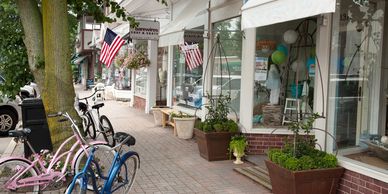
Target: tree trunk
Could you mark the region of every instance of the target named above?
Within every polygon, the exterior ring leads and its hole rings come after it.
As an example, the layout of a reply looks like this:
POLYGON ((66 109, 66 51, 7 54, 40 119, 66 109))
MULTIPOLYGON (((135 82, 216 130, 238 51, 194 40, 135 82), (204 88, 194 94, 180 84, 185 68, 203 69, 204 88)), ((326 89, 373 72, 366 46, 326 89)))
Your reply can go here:
POLYGON ((36 82, 41 90, 44 84, 44 61, 43 38, 43 34, 42 17, 36 0, 16 0, 17 5, 24 31, 24 42, 27 49, 29 67, 34 77, 36 82))
MULTIPOLYGON (((66 0, 43 0, 42 3, 43 28, 44 46, 45 72, 45 77, 42 95, 46 113, 51 113, 60 111, 65 112, 69 112, 72 116, 76 116, 76 113, 74 109, 74 98, 75 94, 72 79, 72 73, 70 64, 69 41, 69 33, 67 17, 67 4, 66 0)), ((54 146, 61 142, 72 133, 68 123, 58 123, 56 118, 48 120, 51 136, 54 146)))

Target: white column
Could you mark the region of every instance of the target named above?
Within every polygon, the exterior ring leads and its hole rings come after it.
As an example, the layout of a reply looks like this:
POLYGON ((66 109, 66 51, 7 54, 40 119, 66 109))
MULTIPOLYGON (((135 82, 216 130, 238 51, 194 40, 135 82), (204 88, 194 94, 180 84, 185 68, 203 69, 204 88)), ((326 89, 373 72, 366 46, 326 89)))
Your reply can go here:
MULTIPOLYGON (((313 126, 320 129, 326 130, 334 136, 333 129, 327 128, 327 121, 329 116, 334 116, 334 114, 328 114, 327 108, 328 106, 328 99, 330 72, 330 53, 331 47, 330 43, 331 37, 331 31, 332 27, 331 22, 332 19, 331 14, 326 14, 320 18, 319 18, 317 35, 316 46, 316 52, 320 67, 320 70, 316 64, 314 92, 314 112, 320 114, 324 113, 324 119, 317 119, 313 126), (321 81, 321 77, 322 75, 322 83, 321 81), (321 70, 321 72, 318 71, 321 70)), ((328 152, 333 152, 333 139, 325 133, 320 131, 315 131, 315 136, 319 145, 328 152)))
POLYGON ((135 80, 136 80, 135 78, 136 74, 135 69, 132 69, 131 72, 131 91, 130 96, 131 94, 130 99, 131 99, 130 102, 130 107, 133 107, 134 103, 135 92, 136 84, 135 80))
POLYGON ((168 45, 168 59, 167 76, 167 87, 166 94, 167 106, 171 107, 173 104, 172 105, 173 97, 173 66, 174 68, 173 61, 174 61, 173 58, 174 58, 173 47, 171 44, 169 47, 168 45))
MULTIPOLYGON (((202 105, 208 104, 208 100, 207 96, 207 92, 208 90, 210 95, 211 86, 210 81, 212 78, 212 74, 211 69, 212 59, 208 58, 213 56, 209 56, 212 48, 213 38, 212 26, 210 18, 211 16, 209 9, 208 10, 208 11, 206 15, 206 21, 204 21, 204 38, 203 59, 203 72, 202 76, 203 92, 204 95, 202 99, 202 105), (209 65, 209 67, 205 66, 209 65)), ((204 105, 202 107, 202 114, 201 121, 205 120, 205 117, 208 111, 207 110, 204 105)), ((209 0, 208 4, 208 8, 211 6, 209 0)))
POLYGON ((243 128, 242 132, 251 131, 252 127, 253 107, 253 96, 254 80, 255 64, 256 28, 251 28, 253 29, 248 29, 244 30, 245 36, 242 41, 242 51, 241 74, 241 89, 240 112, 240 123, 243 128))
POLYGON ((156 96, 157 76, 157 45, 158 47, 157 41, 153 40, 148 40, 148 59, 149 57, 151 63, 147 70, 147 83, 146 90, 147 92, 146 96, 146 100, 145 113, 149 113, 152 106, 156 105, 156 96))

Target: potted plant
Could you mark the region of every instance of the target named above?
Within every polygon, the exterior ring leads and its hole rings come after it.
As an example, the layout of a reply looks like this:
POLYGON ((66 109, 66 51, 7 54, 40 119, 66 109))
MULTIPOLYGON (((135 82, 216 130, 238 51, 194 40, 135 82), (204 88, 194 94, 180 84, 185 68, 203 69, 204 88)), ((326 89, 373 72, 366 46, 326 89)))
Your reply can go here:
POLYGON ((152 106, 151 109, 152 114, 153 114, 155 125, 160 126, 162 126, 163 114, 161 111, 161 109, 166 108, 170 108, 167 106, 152 106))
POLYGON ((222 160, 226 160, 229 158, 228 153, 228 149, 232 134, 237 133, 238 131, 238 126, 236 122, 227 118, 229 111, 229 107, 230 97, 221 95, 217 98, 211 98, 210 103, 206 106, 207 112, 206 116, 204 121, 199 124, 194 130, 199 151, 201 156, 209 161, 222 160))
POLYGON ((339 181, 344 171, 344 168, 338 166, 336 156, 320 150, 315 149, 316 141, 310 134, 314 121, 319 117, 318 114, 312 114, 302 121, 290 123, 289 128, 294 134, 292 141, 286 140, 285 146, 281 149, 270 149, 268 153, 269 159, 265 161, 270 177, 272 188, 272 192, 275 194, 301 194, 305 193, 324 194, 332 194, 336 193, 336 189, 339 181), (303 136, 299 134, 300 130, 304 131, 306 135, 303 136))
POLYGON ((170 115, 170 118, 172 118, 174 122, 176 133, 177 137, 183 139, 191 139, 193 136, 193 131, 195 123, 196 117, 188 114, 182 113, 180 110, 179 113, 172 112, 170 115))
POLYGON ((248 144, 246 137, 243 135, 236 135, 232 137, 230 142, 229 144, 229 148, 230 152, 233 152, 233 154, 236 158, 236 160, 234 162, 234 164, 241 164, 243 163, 241 159, 245 154, 245 149, 248 144))

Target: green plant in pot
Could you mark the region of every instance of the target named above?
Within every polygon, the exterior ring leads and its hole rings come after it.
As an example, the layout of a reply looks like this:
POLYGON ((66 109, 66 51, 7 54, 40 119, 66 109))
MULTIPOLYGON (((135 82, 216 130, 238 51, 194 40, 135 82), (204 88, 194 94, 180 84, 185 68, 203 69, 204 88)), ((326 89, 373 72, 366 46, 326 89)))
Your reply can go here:
POLYGON ((323 194, 332 194, 336 193, 336 188, 344 170, 342 167, 338 167, 336 156, 332 154, 316 149, 316 140, 310 135, 313 128, 313 123, 320 116, 317 114, 311 114, 301 121, 297 122, 291 122, 288 127, 293 133, 293 139, 285 139, 285 146, 281 149, 269 149, 268 154, 269 160, 266 160, 266 164, 272 184, 272 192, 275 194, 302 194, 306 193, 323 194), (302 130, 305 134, 303 135, 299 134, 302 130))
POLYGON ((176 136, 177 134, 178 138, 185 139, 191 139, 193 136, 193 132, 196 119, 196 117, 192 115, 186 114, 179 111, 178 113, 174 112, 170 113, 170 118, 173 119, 174 123, 174 131, 176 131, 176 136))
POLYGON ((210 161, 219 160, 226 160, 229 158, 229 154, 228 149, 231 136, 239 131, 238 125, 234 120, 228 119, 230 98, 229 96, 220 95, 216 98, 209 99, 210 103, 206 106, 207 112, 204 121, 200 123, 194 131, 196 138, 200 154, 202 157, 210 161))
POLYGON ((241 159, 245 154, 245 149, 248 144, 246 137, 243 135, 236 135, 232 137, 230 142, 229 144, 229 148, 230 152, 233 152, 233 154, 236 158, 236 160, 234 162, 234 164, 241 164, 243 163, 241 159))

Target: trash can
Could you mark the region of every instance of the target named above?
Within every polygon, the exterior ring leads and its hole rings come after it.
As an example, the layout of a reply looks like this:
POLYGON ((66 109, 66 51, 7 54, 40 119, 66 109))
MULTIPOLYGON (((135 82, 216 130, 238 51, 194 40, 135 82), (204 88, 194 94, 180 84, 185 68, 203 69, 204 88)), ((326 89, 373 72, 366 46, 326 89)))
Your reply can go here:
MULTIPOLYGON (((43 149, 47 149, 52 151, 52 145, 51 138, 46 118, 46 116, 42 100, 37 98, 28 98, 24 99, 21 105, 23 127, 32 129, 30 135, 29 133, 28 139, 35 151, 39 152, 43 149)), ((24 144, 24 149, 25 157, 29 157, 32 153, 30 149, 27 144, 24 144)))

